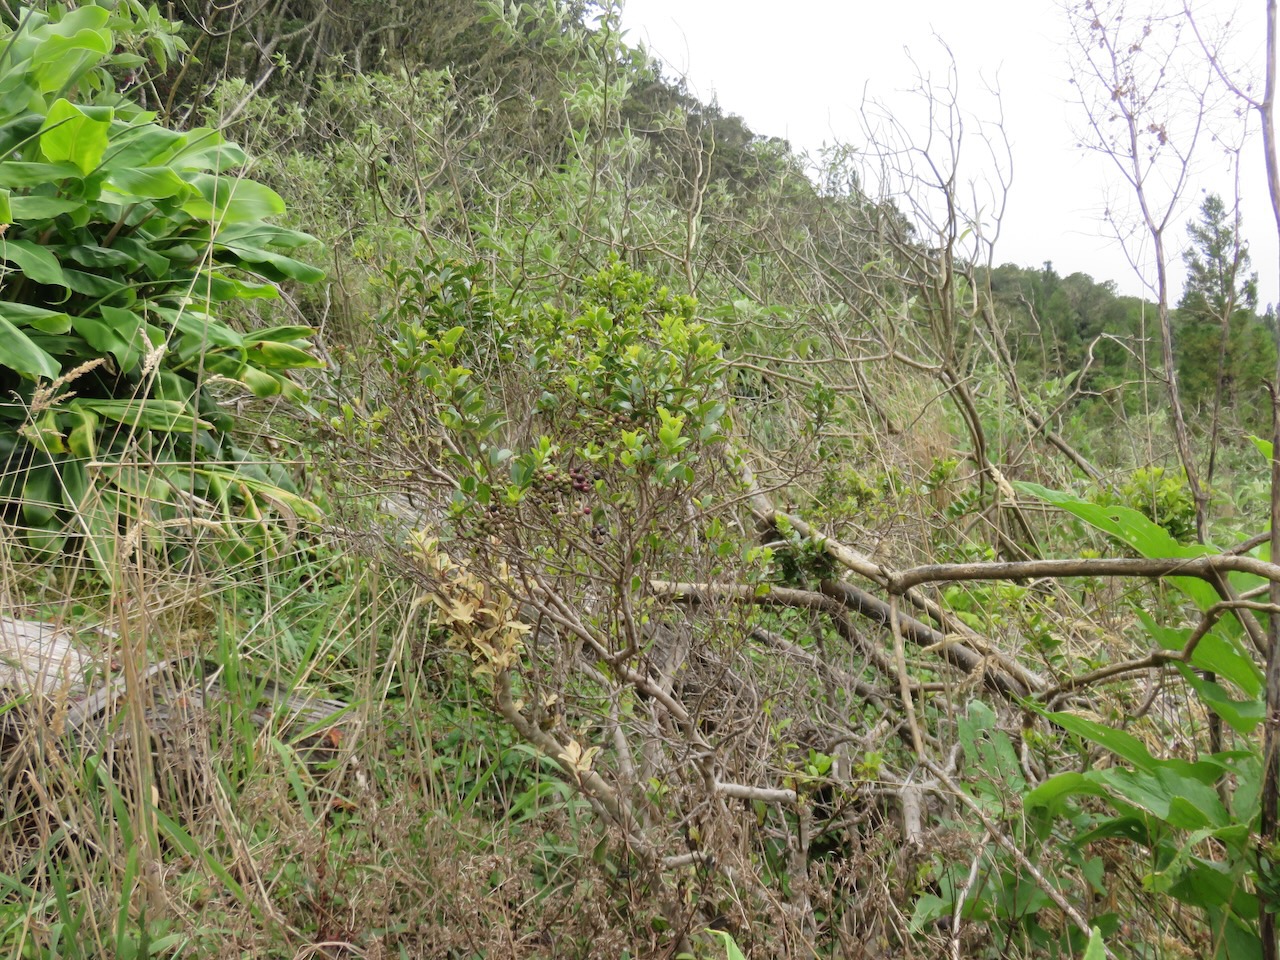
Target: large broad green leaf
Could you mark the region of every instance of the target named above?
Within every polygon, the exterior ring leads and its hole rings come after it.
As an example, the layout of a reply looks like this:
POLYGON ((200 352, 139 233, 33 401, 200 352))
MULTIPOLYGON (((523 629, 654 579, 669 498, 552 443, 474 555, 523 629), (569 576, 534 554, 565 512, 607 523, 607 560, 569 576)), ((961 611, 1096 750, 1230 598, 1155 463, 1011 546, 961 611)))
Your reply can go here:
POLYGON ((135 296, 129 285, 118 281, 111 277, 68 268, 64 268, 63 273, 67 286, 74 292, 83 294, 96 300, 104 300, 122 295, 125 301, 132 302, 135 296))
MULTIPOLYGON (((1259 696, 1263 687, 1264 675, 1248 649, 1236 637, 1219 632, 1219 627, 1236 621, 1221 621, 1201 638, 1192 654, 1191 664, 1203 670, 1211 671, 1230 681, 1251 697, 1259 696)), ((1190 628, 1172 628, 1159 623, 1146 611, 1138 610, 1137 615, 1151 637, 1166 651, 1180 651, 1184 649, 1191 635, 1190 628)))
POLYGON ((68 36, 51 36, 42 43, 33 54, 30 61, 31 75, 40 91, 47 93, 62 91, 86 66, 94 65, 112 50, 111 32, 105 30, 86 28, 68 36))
POLYGON ((1185 830, 1196 830, 1208 827, 1220 828, 1228 824, 1229 816, 1216 792, 1214 786, 1195 777, 1186 776, 1163 760, 1151 771, 1112 768, 1104 772, 1104 782, 1124 799, 1174 827, 1185 830))
POLYGON ((71 455, 87 462, 97 457, 97 432, 100 417, 81 407, 68 407, 74 422, 67 434, 66 443, 71 455))
POLYGON ((1210 671, 1232 682, 1251 698, 1260 698, 1263 691, 1265 676, 1246 649, 1240 643, 1210 632, 1199 643, 1191 658, 1193 666, 1210 671))
POLYGON ((46 22, 39 29, 40 36, 50 36, 67 37, 75 35, 84 30, 97 30, 106 27, 110 21, 110 14, 107 9, 93 5, 85 5, 66 12, 57 22, 46 22))
POLYGON ((708 932, 712 935, 719 938, 725 951, 725 960, 745 960, 745 956, 737 944, 732 935, 724 931, 709 928, 708 932))
POLYGON ((0 258, 16 264, 21 272, 35 282, 68 288, 69 284, 55 255, 47 248, 30 241, 22 239, 0 239, 0 258))
POLYGON ((188 405, 175 401, 150 399, 108 400, 77 398, 75 402, 79 408, 89 410, 106 418, 135 428, 165 432, 190 432, 198 428, 209 429, 211 425, 194 417, 188 405))
POLYGON ((313 368, 319 368, 324 366, 323 362, 304 349, 291 344, 271 341, 261 341, 249 347, 248 354, 249 361, 260 368, 270 370, 313 368))
POLYGON ((24 521, 34 527, 50 529, 57 525, 57 512, 61 502, 61 496, 55 470, 51 463, 46 463, 28 471, 22 493, 22 513, 24 521))
POLYGON ((255 396, 266 397, 282 394, 282 383, 276 376, 252 366, 246 364, 238 377, 239 381, 244 383, 255 396))
POLYGON ((141 358, 144 346, 144 319, 129 310, 103 305, 100 309, 102 317, 76 317, 72 319, 72 324, 77 333, 98 351, 111 354, 116 359, 120 372, 127 374, 133 370, 141 358))
POLYGON ((274 191, 264 185, 231 175, 220 176, 201 173, 187 175, 187 180, 200 194, 183 205, 183 211, 198 219, 230 224, 249 223, 285 213, 284 200, 274 191))
POLYGON ((27 304, 4 301, 0 301, 0 314, 18 327, 31 327, 41 332, 55 335, 63 333, 70 329, 70 317, 65 313, 27 304))
POLYGON ((1143 624, 1149 635, 1166 651, 1180 651, 1185 647, 1190 635, 1190 628, 1170 627, 1158 622, 1146 611, 1138 609, 1135 614, 1143 624))
POLYGON ((42 377, 48 379, 53 379, 60 375, 61 367, 55 358, 36 344, 21 330, 0 313, 0 365, 8 368, 27 378, 42 377))
POLYGON ((18 431, 19 435, 43 454, 50 457, 62 455, 67 453, 63 435, 58 423, 57 414, 52 410, 46 410, 42 415, 23 424, 18 431))
POLYGON ((1097 927, 1092 927, 1090 933, 1090 938, 1084 954, 1082 960, 1105 960, 1106 956, 1106 950, 1102 935, 1100 931, 1097 927))
POLYGON ((245 348, 242 336, 222 322, 208 314, 193 308, 183 308, 179 309, 161 306, 153 306, 153 312, 170 323, 186 338, 191 338, 193 349, 215 346, 239 350, 245 348))
POLYGON ((1127 760, 1137 768, 1150 771, 1159 763, 1140 740, 1128 733, 1075 714, 1064 712, 1045 712, 1045 716, 1060 727, 1106 749, 1127 760))
POLYGON ((1097 781, 1097 771, 1091 771, 1087 773, 1071 772, 1051 777, 1024 795, 1023 802, 1026 809, 1045 808, 1056 810, 1066 798, 1080 794, 1104 797, 1108 796, 1106 790, 1097 781))
POLYGON ((324 271, 311 265, 277 253, 239 243, 222 244, 219 240, 219 246, 238 260, 240 265, 248 269, 253 270, 271 279, 290 279, 306 283, 318 282, 325 277, 324 271))
POLYGON ((18 222, 26 220, 40 220, 49 219, 83 208, 83 202, 63 198, 40 196, 12 196, 10 200, 11 215, 7 222, 18 222))
POLYGON ((143 239, 136 237, 118 237, 113 244, 113 248, 124 252, 141 264, 156 277, 160 277, 168 275, 172 269, 172 263, 170 259, 155 249, 143 239))
MULTIPOLYGON (((22 115, 33 109, 33 101, 41 106, 41 96, 30 76, 25 73, 10 73, 6 76, 0 76, 0 117, 18 117, 18 121, 11 121, 3 126, 8 127, 17 122, 28 120, 29 116, 22 115)), ((0 152, 7 154, 14 147, 14 137, 3 135, 9 132, 0 127, 0 152)), ((43 109, 39 109, 38 115, 43 115, 43 109)))
POLYGON ((127 273, 140 266, 139 262, 123 250, 113 247, 103 247, 96 244, 81 244, 63 248, 64 257, 82 265, 94 269, 104 269, 121 270, 127 273))
POLYGON ((101 161, 107 149, 110 120, 91 117, 87 111, 61 98, 53 105, 46 117, 40 136, 41 150, 46 159, 54 163, 69 162, 85 175, 91 173, 101 161))
POLYGON ((229 353, 213 352, 204 352, 203 363, 206 372, 226 377, 233 380, 239 379, 247 366, 242 352, 229 353))
POLYGON ((84 501, 91 485, 85 461, 76 459, 64 459, 59 464, 59 471, 62 489, 63 506, 73 509, 78 508, 79 504, 84 501))
POLYGON ((111 146, 104 160, 104 167, 111 175, 123 170, 164 165, 164 158, 184 146, 188 138, 186 134, 154 124, 130 124, 116 123, 111 132, 111 146))
POLYGON ((236 300, 255 299, 278 299, 280 294, 277 286, 272 283, 253 283, 233 277, 219 271, 203 271, 198 282, 193 286, 212 301, 218 303, 236 300))
POLYGON ((191 186, 168 167, 124 167, 111 170, 106 176, 105 183, 108 188, 102 197, 109 202, 134 202, 150 199, 165 199, 173 197, 186 197, 191 191, 191 186))
MULTIPOLYGON (((1126 543, 1144 557, 1154 559, 1193 558, 1215 554, 1214 547, 1201 544, 1181 544, 1164 529, 1139 512, 1123 506, 1102 506, 1067 493, 1052 490, 1031 482, 1019 482, 1014 485, 1019 491, 1053 504, 1126 543)), ((1167 579, 1205 610, 1220 599, 1212 586, 1199 578, 1171 577, 1167 579)))
POLYGON ((219 173, 241 167, 247 162, 247 154, 235 144, 227 143, 219 132, 210 128, 196 128, 186 134, 187 144, 168 159, 167 164, 180 171, 213 171, 219 173))
POLYGON ((1218 683, 1206 680, 1195 671, 1182 664, 1178 664, 1178 669, 1191 687, 1195 690, 1202 701, 1237 732, 1243 735, 1250 735, 1265 718, 1265 704, 1261 698, 1242 700, 1233 699, 1218 683))
POLYGON ((301 404, 306 402, 310 396, 307 390, 285 374, 279 371, 271 371, 270 375, 279 382, 282 396, 291 403, 301 404))
POLYGON ((283 325, 251 331, 244 334, 244 340, 247 345, 251 345, 265 341, 289 343, 308 339, 316 333, 316 328, 302 325, 283 325))
POLYGON ((167 480, 165 475, 167 471, 163 468, 157 470, 153 464, 144 464, 131 460, 124 460, 112 464, 99 466, 103 477, 111 482, 114 487, 139 502, 162 503, 170 501, 173 495, 173 487, 167 480))
POLYGON ((227 246, 237 242, 253 247, 269 247, 291 250, 317 243, 316 238, 309 234, 269 223, 257 222, 256 223, 220 224, 215 233, 210 227, 191 233, 192 239, 205 240, 215 239, 227 246))
POLYGON ((72 178, 79 179, 82 173, 75 165, 67 163, 26 162, 14 161, 2 161, 0 165, 0 186, 13 188, 32 187, 53 183, 72 178))
POLYGON ((228 471, 217 468, 210 468, 209 475, 219 475, 228 483, 242 484, 255 495, 275 503, 303 519, 314 521, 320 521, 323 515, 318 507, 310 501, 272 482, 255 478, 246 470, 228 471))

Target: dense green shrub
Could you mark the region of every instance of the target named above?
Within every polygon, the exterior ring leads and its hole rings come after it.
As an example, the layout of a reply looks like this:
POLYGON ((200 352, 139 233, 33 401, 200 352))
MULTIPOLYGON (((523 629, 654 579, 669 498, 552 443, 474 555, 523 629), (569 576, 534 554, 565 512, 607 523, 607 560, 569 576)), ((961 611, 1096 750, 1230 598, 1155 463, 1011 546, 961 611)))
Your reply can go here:
POLYGON ((146 515, 168 526, 212 512, 224 532, 245 527, 231 536, 232 551, 244 556, 271 510, 310 511, 280 471, 250 461, 229 439, 232 419, 218 404, 213 385, 245 396, 300 398, 304 392, 287 371, 320 365, 305 342, 312 329, 291 324, 241 333, 227 321, 238 305, 277 298, 279 280, 316 281, 321 271, 290 256, 312 238, 266 222, 285 210, 278 194, 238 173, 248 162, 244 152, 212 129, 169 130, 117 88, 147 62, 133 47, 158 56, 161 68, 180 50, 171 27, 155 13, 123 5, 20 11, 19 23, 0 34, 0 283, 0 454, 7 464, 0 478, 0 499, 9 518, 20 522, 32 547, 60 550, 69 534, 85 535, 94 560, 104 572, 113 568, 113 544, 120 518, 146 515))

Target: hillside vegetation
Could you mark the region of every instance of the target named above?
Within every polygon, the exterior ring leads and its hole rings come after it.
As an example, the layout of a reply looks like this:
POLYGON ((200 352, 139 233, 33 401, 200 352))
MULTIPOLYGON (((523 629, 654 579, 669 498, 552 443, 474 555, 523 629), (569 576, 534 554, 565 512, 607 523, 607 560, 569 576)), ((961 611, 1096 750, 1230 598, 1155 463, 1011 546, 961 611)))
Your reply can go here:
MULTIPOLYGON (((0 3, 0 642, 7 671, 37 620, 71 630, 87 657, 34 682, 1 670, 0 945, 12 957, 788 958, 993 957, 1275 958, 1279 794, 1280 568, 1270 562, 1277 321, 1260 310, 1239 205, 1208 194, 1189 223, 1152 222, 1156 238, 1188 267, 1186 290, 1145 301, 1064 266, 1006 264, 966 197, 970 157, 1000 155, 1000 145, 963 142, 955 91, 925 86, 939 128, 923 143, 889 120, 863 142, 808 158, 696 97, 622 33, 618 8, 584 0, 285 0, 278 3, 0 3)), ((1136 65, 1110 103, 1132 130, 1138 164, 1168 145, 1139 90, 1145 40, 1115 46, 1136 65)), ((1129 27, 1111 5, 1090 3, 1085 28, 1104 46, 1129 27)))

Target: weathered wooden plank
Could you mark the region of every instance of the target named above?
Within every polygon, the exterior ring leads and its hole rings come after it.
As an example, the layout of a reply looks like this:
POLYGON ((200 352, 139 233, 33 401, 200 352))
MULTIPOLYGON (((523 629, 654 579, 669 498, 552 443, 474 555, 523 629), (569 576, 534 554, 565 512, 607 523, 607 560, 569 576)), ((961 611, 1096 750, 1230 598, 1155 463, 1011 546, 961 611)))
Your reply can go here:
POLYGON ((72 631, 54 624, 0 616, 0 690, 9 690, 9 696, 31 694, 74 696, 83 695, 85 675, 93 662, 87 651, 75 642, 72 631))
MULTIPOLYGON (((113 737, 113 720, 127 693, 124 675, 78 642, 74 631, 54 624, 0 616, 0 705, 24 699, 53 706, 60 736, 64 731, 81 740, 97 741, 113 737)), ((226 695, 217 665, 199 658, 161 660, 144 668, 138 677, 145 696, 147 725, 162 740, 201 719, 207 722, 226 695)), ((248 718, 258 730, 277 720, 281 735, 299 737, 298 747, 314 762, 334 756, 342 736, 337 728, 349 726, 347 703, 293 691, 268 680, 262 685, 263 697, 251 710, 248 718)), ((6 718, 6 740, 12 742, 23 723, 34 723, 33 717, 47 717, 48 710, 23 710, 6 718)), ((103 638, 112 638, 107 632, 97 631, 103 638)))

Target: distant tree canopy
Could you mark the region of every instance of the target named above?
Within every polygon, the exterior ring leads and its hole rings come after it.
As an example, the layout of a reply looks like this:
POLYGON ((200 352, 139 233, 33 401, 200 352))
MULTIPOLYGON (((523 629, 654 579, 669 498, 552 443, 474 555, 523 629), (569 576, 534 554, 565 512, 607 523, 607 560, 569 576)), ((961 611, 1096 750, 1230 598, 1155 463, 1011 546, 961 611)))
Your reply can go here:
MULTIPOLYGON (((453 178, 459 223, 486 206, 493 183, 564 173, 591 137, 615 139, 613 194, 623 197, 624 218, 644 206, 643 196, 663 198, 666 226, 684 219, 729 285, 770 303, 800 303, 813 296, 841 301, 859 315, 867 304, 911 299, 899 286, 912 269, 884 269, 872 282, 861 267, 886 258, 914 262, 915 234, 902 212, 862 194, 855 166, 829 156, 817 183, 785 140, 758 136, 743 119, 699 98, 643 50, 626 44, 615 7, 588 0, 562 0, 540 5, 491 0, 442 0, 428 4, 398 0, 284 0, 273 4, 180 0, 173 9, 198 60, 154 80, 160 104, 208 104, 204 93, 222 85, 221 109, 275 96, 285 105, 307 104, 306 129, 290 146, 335 170, 348 168, 350 148, 365 130, 365 177, 378 177, 382 193, 420 193, 431 176, 453 178), (433 111, 440 141, 468 145, 469 177, 442 172, 455 161, 423 147, 422 105, 433 111), (413 174, 397 188, 384 173, 413 174), (390 91, 413 89, 408 101, 390 91)), ((1080 271, 1061 276, 1049 261, 1037 269, 1007 264, 976 272, 1006 330, 1008 350, 1023 379, 1137 411, 1142 394, 1127 385, 1152 380, 1161 337, 1150 305, 1080 271)), ((1248 253, 1220 197, 1209 196, 1189 232, 1188 283, 1173 323, 1179 376, 1189 410, 1238 412, 1241 427, 1257 418, 1275 354, 1268 325, 1259 318, 1248 253)), ((655 234, 627 236, 613 221, 633 265, 646 268, 680 255, 655 234)))
MULTIPOLYGON (((1275 343, 1269 320, 1258 315, 1256 274, 1251 273, 1247 244, 1237 240, 1237 231, 1220 197, 1209 194, 1188 231, 1190 242, 1183 256, 1188 272, 1186 287, 1173 316, 1174 348, 1183 400, 1207 430, 1214 408, 1222 410, 1241 429, 1255 430, 1264 428, 1265 383, 1275 369, 1275 343)), ((1062 278, 1048 261, 1039 270, 1006 263, 990 271, 991 296, 998 312, 1010 322, 1007 340, 1023 377, 1076 378, 1075 385, 1084 392, 1105 394, 1135 410, 1136 392, 1125 401, 1123 385, 1142 380, 1155 365, 1160 339, 1151 304, 1119 294, 1113 281, 1097 281, 1080 271, 1062 278)))
POLYGON ((991 294, 998 309, 1010 319, 1010 346, 1024 375, 1036 374, 1058 379, 1079 376, 1083 387, 1093 390, 1106 390, 1140 374, 1136 343, 1143 335, 1141 300, 1119 296, 1112 281, 1099 282, 1081 271, 1061 278, 1049 261, 1038 269, 1005 264, 990 271, 991 294))

